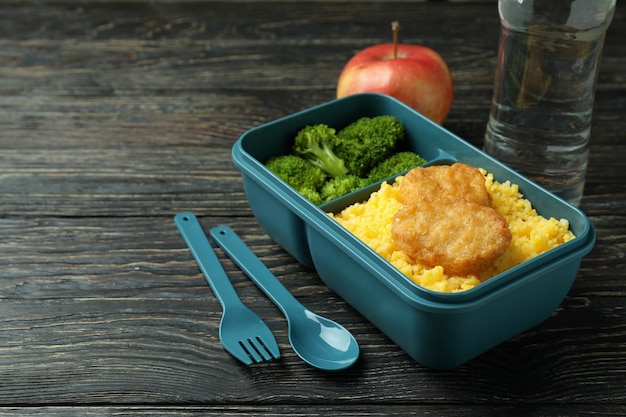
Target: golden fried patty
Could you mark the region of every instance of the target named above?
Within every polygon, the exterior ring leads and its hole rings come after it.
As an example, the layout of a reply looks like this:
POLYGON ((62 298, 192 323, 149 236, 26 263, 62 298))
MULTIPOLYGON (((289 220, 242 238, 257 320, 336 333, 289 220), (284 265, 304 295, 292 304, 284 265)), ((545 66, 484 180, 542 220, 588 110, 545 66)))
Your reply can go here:
POLYGON ((485 185, 485 177, 477 168, 461 163, 456 163, 452 165, 431 166, 411 170, 405 176, 400 186, 401 202, 407 204, 423 199, 444 198, 461 199, 487 206, 491 206, 491 197, 485 185))
POLYGON ((428 267, 441 265, 446 273, 452 275, 476 275, 483 271, 505 252, 512 240, 507 221, 492 208, 465 200, 453 200, 449 198, 438 198, 436 199, 423 199, 404 206, 395 214, 392 223, 392 236, 397 246, 412 257, 428 267))

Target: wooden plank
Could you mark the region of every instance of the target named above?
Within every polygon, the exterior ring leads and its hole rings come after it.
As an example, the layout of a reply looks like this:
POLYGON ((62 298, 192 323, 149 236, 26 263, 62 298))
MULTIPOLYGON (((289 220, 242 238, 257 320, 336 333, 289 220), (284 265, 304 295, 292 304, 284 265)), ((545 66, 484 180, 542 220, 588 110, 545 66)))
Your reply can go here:
POLYGON ((626 413, 625 406, 607 404, 589 405, 583 404, 574 406, 565 404, 555 406, 536 404, 503 404, 499 405, 469 404, 453 404, 440 402, 430 405, 397 405, 390 407, 374 405, 349 405, 337 404, 321 406, 296 406, 288 404, 245 406, 220 406, 213 405, 191 406, 154 406, 82 407, 76 406, 0 409, 0 416, 78 416, 93 417, 113 415, 167 417, 186 417, 211 415, 229 417, 267 416, 276 417, 294 416, 311 417, 338 415, 349 417, 377 417, 381 416, 400 417, 422 416, 432 414, 434 410, 439 417, 464 417, 470 415, 504 415, 514 417, 565 415, 620 417, 626 413))

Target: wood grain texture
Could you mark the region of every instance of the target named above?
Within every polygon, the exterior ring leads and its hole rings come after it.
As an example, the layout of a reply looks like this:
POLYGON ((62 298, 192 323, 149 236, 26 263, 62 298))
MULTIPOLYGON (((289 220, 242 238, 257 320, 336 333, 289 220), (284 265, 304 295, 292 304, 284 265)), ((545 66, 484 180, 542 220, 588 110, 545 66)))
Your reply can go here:
POLYGON ((583 259, 578 277, 567 298, 547 321, 454 370, 432 371, 416 363, 266 235, 250 211, 237 169, 231 162, 231 145, 250 128, 333 98, 336 79, 344 62, 358 49, 387 40, 388 22, 401 16, 403 42, 426 44, 442 52, 455 78, 455 102, 445 126, 475 146, 480 146, 489 110, 498 38, 498 17, 494 2, 146 2, 18 1, 0 4, 0 415, 293 416, 335 415, 356 416, 475 416, 626 415, 626 216, 625 121, 626 9, 620 4, 608 33, 598 83, 588 179, 582 207, 599 232, 596 247, 583 259), (312 310, 339 321, 356 334, 363 356, 353 368, 329 375, 306 366, 289 347, 285 320, 278 309, 218 250, 218 255, 240 295, 275 331, 283 356, 278 363, 246 368, 223 351, 218 338, 220 307, 173 224, 173 215, 182 210, 194 210, 205 229, 222 223, 233 227, 294 295, 312 310))

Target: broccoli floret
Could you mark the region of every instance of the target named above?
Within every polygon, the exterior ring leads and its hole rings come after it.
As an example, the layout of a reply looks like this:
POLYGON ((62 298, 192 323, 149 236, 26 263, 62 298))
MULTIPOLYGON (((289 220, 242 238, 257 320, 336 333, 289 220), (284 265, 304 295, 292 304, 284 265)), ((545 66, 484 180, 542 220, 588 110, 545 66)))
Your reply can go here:
POLYGON ((329 175, 333 177, 346 174, 347 170, 343 160, 337 157, 333 151, 334 147, 338 142, 335 129, 323 124, 305 126, 297 135, 294 141, 293 153, 320 168, 329 175))
POLYGON ((319 190, 326 180, 326 175, 323 170, 309 163, 302 158, 291 154, 289 155, 277 156, 269 158, 265 164, 266 167, 298 191, 307 188, 315 190, 319 190))
POLYGON ((407 151, 405 152, 399 152, 392 155, 376 166, 369 172, 367 179, 369 183, 373 183, 395 175, 418 166, 426 162, 426 160, 414 152, 407 151))
POLYGON ((320 194, 323 202, 328 202, 363 187, 365 184, 364 179, 354 175, 349 174, 331 178, 321 187, 320 194))
POLYGON ((395 116, 383 115, 370 118, 364 117, 340 130, 337 134, 339 140, 334 149, 336 155, 344 161, 349 173, 364 178, 370 170, 388 157, 399 142, 404 138, 405 132, 403 125, 395 116))
POLYGON ((304 187, 297 191, 302 195, 311 202, 316 205, 319 205, 323 203, 323 199, 318 191, 312 188, 308 187, 304 187))

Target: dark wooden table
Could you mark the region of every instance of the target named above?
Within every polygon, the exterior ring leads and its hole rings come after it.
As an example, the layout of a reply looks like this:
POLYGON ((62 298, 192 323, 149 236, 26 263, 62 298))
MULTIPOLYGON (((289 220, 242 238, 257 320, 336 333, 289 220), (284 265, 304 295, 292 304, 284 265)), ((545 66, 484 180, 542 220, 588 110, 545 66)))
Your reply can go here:
POLYGON ((253 416, 508 415, 523 416, 626 415, 626 7, 620 3, 607 36, 598 84, 587 187, 582 207, 598 230, 597 246, 584 259, 574 286, 558 310, 545 322, 454 370, 436 371, 420 366, 266 236, 250 212, 239 175, 230 158, 231 145, 247 129, 333 98, 335 84, 342 66, 355 51, 389 39, 389 21, 401 19, 401 41, 432 46, 449 62, 456 84, 456 97, 445 127, 480 147, 490 104, 499 29, 496 2, 351 2, 193 2, 189 3, 30 1, 0 4, 0 415, 62 416, 119 415, 181 416, 204 415, 253 416), (285 321, 277 308, 220 253, 221 258, 240 294, 273 328, 284 356, 280 362, 245 368, 222 349, 217 336, 221 309, 173 224, 173 216, 181 210, 194 210, 205 228, 224 223, 233 227, 281 280, 310 309, 345 324, 361 343, 362 356, 354 368, 329 374, 306 366, 289 348, 285 321))

